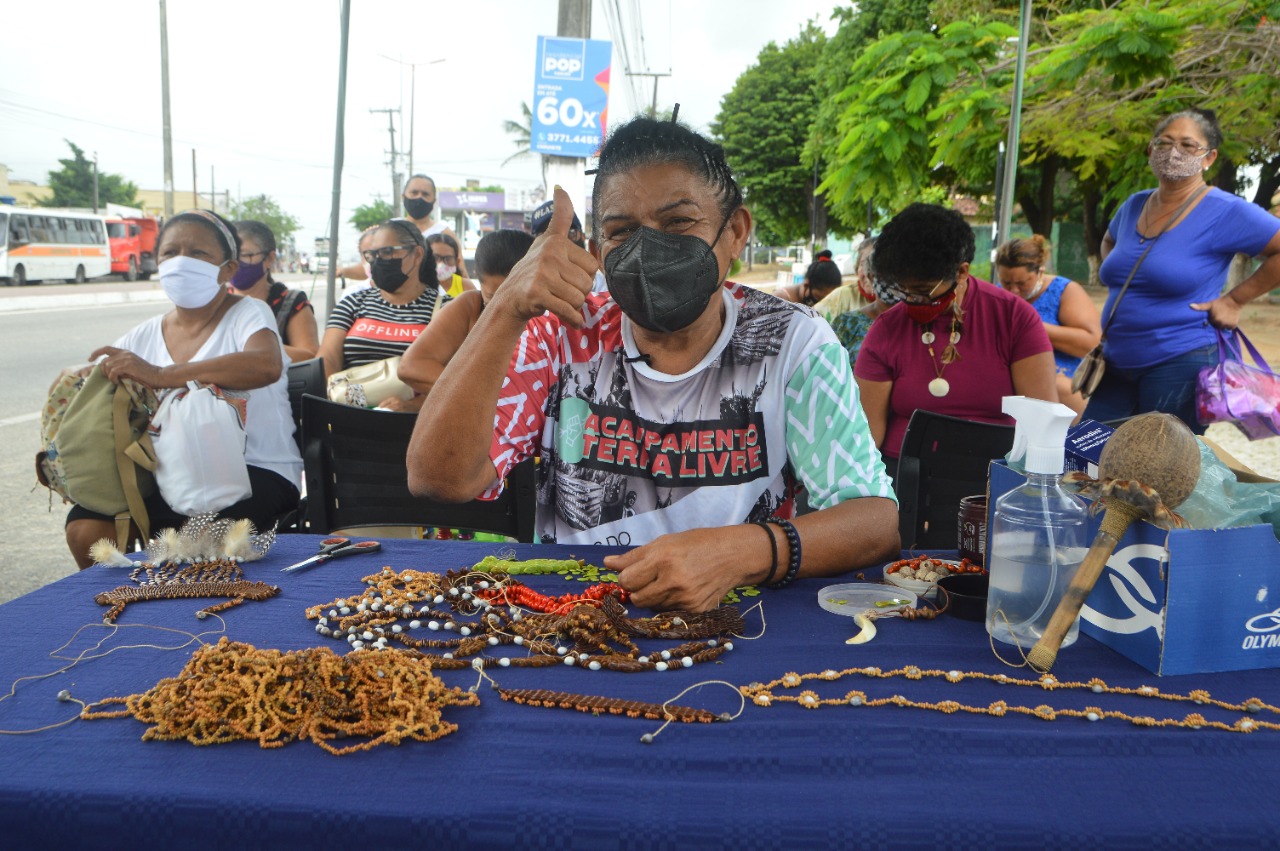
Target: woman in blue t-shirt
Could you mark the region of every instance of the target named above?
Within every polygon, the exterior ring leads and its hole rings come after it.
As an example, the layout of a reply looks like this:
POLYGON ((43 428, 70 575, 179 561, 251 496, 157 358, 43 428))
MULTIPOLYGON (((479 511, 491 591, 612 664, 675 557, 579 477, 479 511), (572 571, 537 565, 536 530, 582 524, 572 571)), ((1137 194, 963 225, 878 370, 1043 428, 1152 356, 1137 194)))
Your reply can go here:
POLYGON ((1280 221, 1261 207, 1205 184, 1203 176, 1216 159, 1223 136, 1213 111, 1193 109, 1173 114, 1160 122, 1148 147, 1149 162, 1160 186, 1131 195, 1118 209, 1102 241, 1100 278, 1111 290, 1103 310, 1107 370, 1085 411, 1085 418, 1107 421, 1156 410, 1176 415, 1198 433, 1205 432, 1196 417, 1195 392, 1199 369, 1217 362, 1215 328, 1235 328, 1243 305, 1280 285, 1280 221), (1266 258, 1256 271, 1228 293, 1222 292, 1231 260, 1238 253, 1266 258), (1116 311, 1117 295, 1147 247, 1151 247, 1116 311))
POLYGON ((1084 411, 1086 399, 1071 390, 1071 377, 1085 354, 1098 344, 1101 334, 1099 311, 1081 285, 1063 276, 1055 276, 1047 271, 1050 258, 1049 244, 1042 235, 1037 234, 1027 239, 1015 239, 1004 243, 997 249, 995 267, 1000 286, 1029 302, 1039 315, 1054 349, 1056 378, 1059 400, 1079 414, 1084 411))

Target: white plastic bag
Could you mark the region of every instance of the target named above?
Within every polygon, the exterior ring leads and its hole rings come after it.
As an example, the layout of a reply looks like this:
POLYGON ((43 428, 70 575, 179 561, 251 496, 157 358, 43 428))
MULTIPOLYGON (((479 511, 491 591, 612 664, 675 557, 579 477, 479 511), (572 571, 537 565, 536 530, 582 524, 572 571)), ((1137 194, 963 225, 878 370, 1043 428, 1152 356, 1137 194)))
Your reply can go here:
POLYGON ((163 399, 149 426, 157 462, 156 481, 163 498, 176 512, 188 516, 219 511, 248 497, 252 494, 245 457, 246 435, 244 417, 245 399, 229 399, 219 387, 190 381, 187 387, 169 392, 163 399))

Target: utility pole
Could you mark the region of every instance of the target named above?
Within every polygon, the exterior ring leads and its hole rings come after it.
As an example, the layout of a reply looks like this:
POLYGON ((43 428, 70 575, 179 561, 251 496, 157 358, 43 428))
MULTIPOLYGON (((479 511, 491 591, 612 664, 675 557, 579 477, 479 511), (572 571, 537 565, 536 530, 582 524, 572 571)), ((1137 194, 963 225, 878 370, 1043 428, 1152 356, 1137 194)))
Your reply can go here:
POLYGON ((161 55, 162 71, 161 75, 162 89, 164 190, 164 214, 166 219, 171 218, 174 213, 174 198, 172 142, 170 111, 166 0, 159 0, 160 17, 161 55))
POLYGON ((382 112, 388 114, 388 127, 390 139, 390 164, 393 189, 393 210, 395 217, 399 217, 401 213, 401 200, 400 175, 397 169, 397 154, 395 140, 395 128, 392 114, 401 112, 398 108, 385 108, 381 109, 369 109, 370 114, 382 112))
MULTIPOLYGON (((585 159, 543 154, 546 197, 552 198, 554 185, 560 185, 570 197, 581 221, 586 222, 586 196, 585 159)), ((591 34, 591 0, 558 0, 558 14, 557 37, 589 39, 591 34)))
POLYGON ((665 73, 643 72, 630 72, 628 76, 654 77, 653 88, 653 93, 651 105, 649 112, 649 118, 656 118, 656 110, 659 78, 672 76, 670 72, 665 73))
POLYGON ((1020 35, 1017 49, 1016 66, 1004 171, 1000 194, 1000 205, 997 218, 997 241, 993 246, 992 258, 994 263, 995 251, 1000 243, 1008 240, 1010 236, 1012 211, 1015 196, 1016 172, 1019 159, 1020 126, 1023 92, 1031 17, 1030 0, 1020 0, 1020 35))
POLYGON ((93 157, 93 211, 96 215, 99 209, 99 184, 98 161, 98 155, 95 150, 93 157))
POLYGON ((199 200, 197 186, 197 172, 196 151, 193 147, 192 152, 193 201, 193 209, 199 209, 199 200))
POLYGON ((350 8, 350 0, 342 0, 340 24, 340 43, 337 112, 330 221, 329 256, 326 297, 326 315, 331 315, 335 306, 335 296, 341 199, 341 179, 344 161, 344 130, 346 95, 346 85, 350 8))
POLYGON ((214 179, 215 169, 211 164, 210 169, 211 175, 210 186, 211 208, 216 213, 216 187, 214 179))

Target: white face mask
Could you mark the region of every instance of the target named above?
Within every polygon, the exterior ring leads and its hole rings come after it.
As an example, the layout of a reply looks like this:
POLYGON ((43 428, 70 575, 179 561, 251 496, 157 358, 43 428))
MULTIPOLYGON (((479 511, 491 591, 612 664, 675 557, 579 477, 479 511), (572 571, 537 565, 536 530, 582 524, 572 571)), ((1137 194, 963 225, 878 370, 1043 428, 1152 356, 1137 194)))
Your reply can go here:
POLYGON ((197 309, 207 306, 216 296, 220 288, 217 278, 221 266, 187 256, 176 256, 161 262, 157 268, 162 288, 166 295, 178 308, 197 309))
POLYGON ((443 282, 449 280, 456 272, 458 268, 454 265, 450 265, 443 263, 437 263, 436 267, 438 280, 443 282))

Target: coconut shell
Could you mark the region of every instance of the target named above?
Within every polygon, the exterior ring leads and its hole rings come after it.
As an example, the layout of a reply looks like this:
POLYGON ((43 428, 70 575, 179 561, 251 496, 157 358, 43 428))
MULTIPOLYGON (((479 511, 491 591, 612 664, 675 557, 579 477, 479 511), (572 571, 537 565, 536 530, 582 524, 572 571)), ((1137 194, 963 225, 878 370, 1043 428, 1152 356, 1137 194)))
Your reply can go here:
POLYGON ((1133 418, 1120 425, 1104 446, 1099 462, 1099 479, 1136 480, 1157 491, 1167 508, 1176 508, 1191 494, 1199 477, 1201 465, 1199 448, 1194 434, 1180 419, 1165 413, 1148 413, 1133 418))

